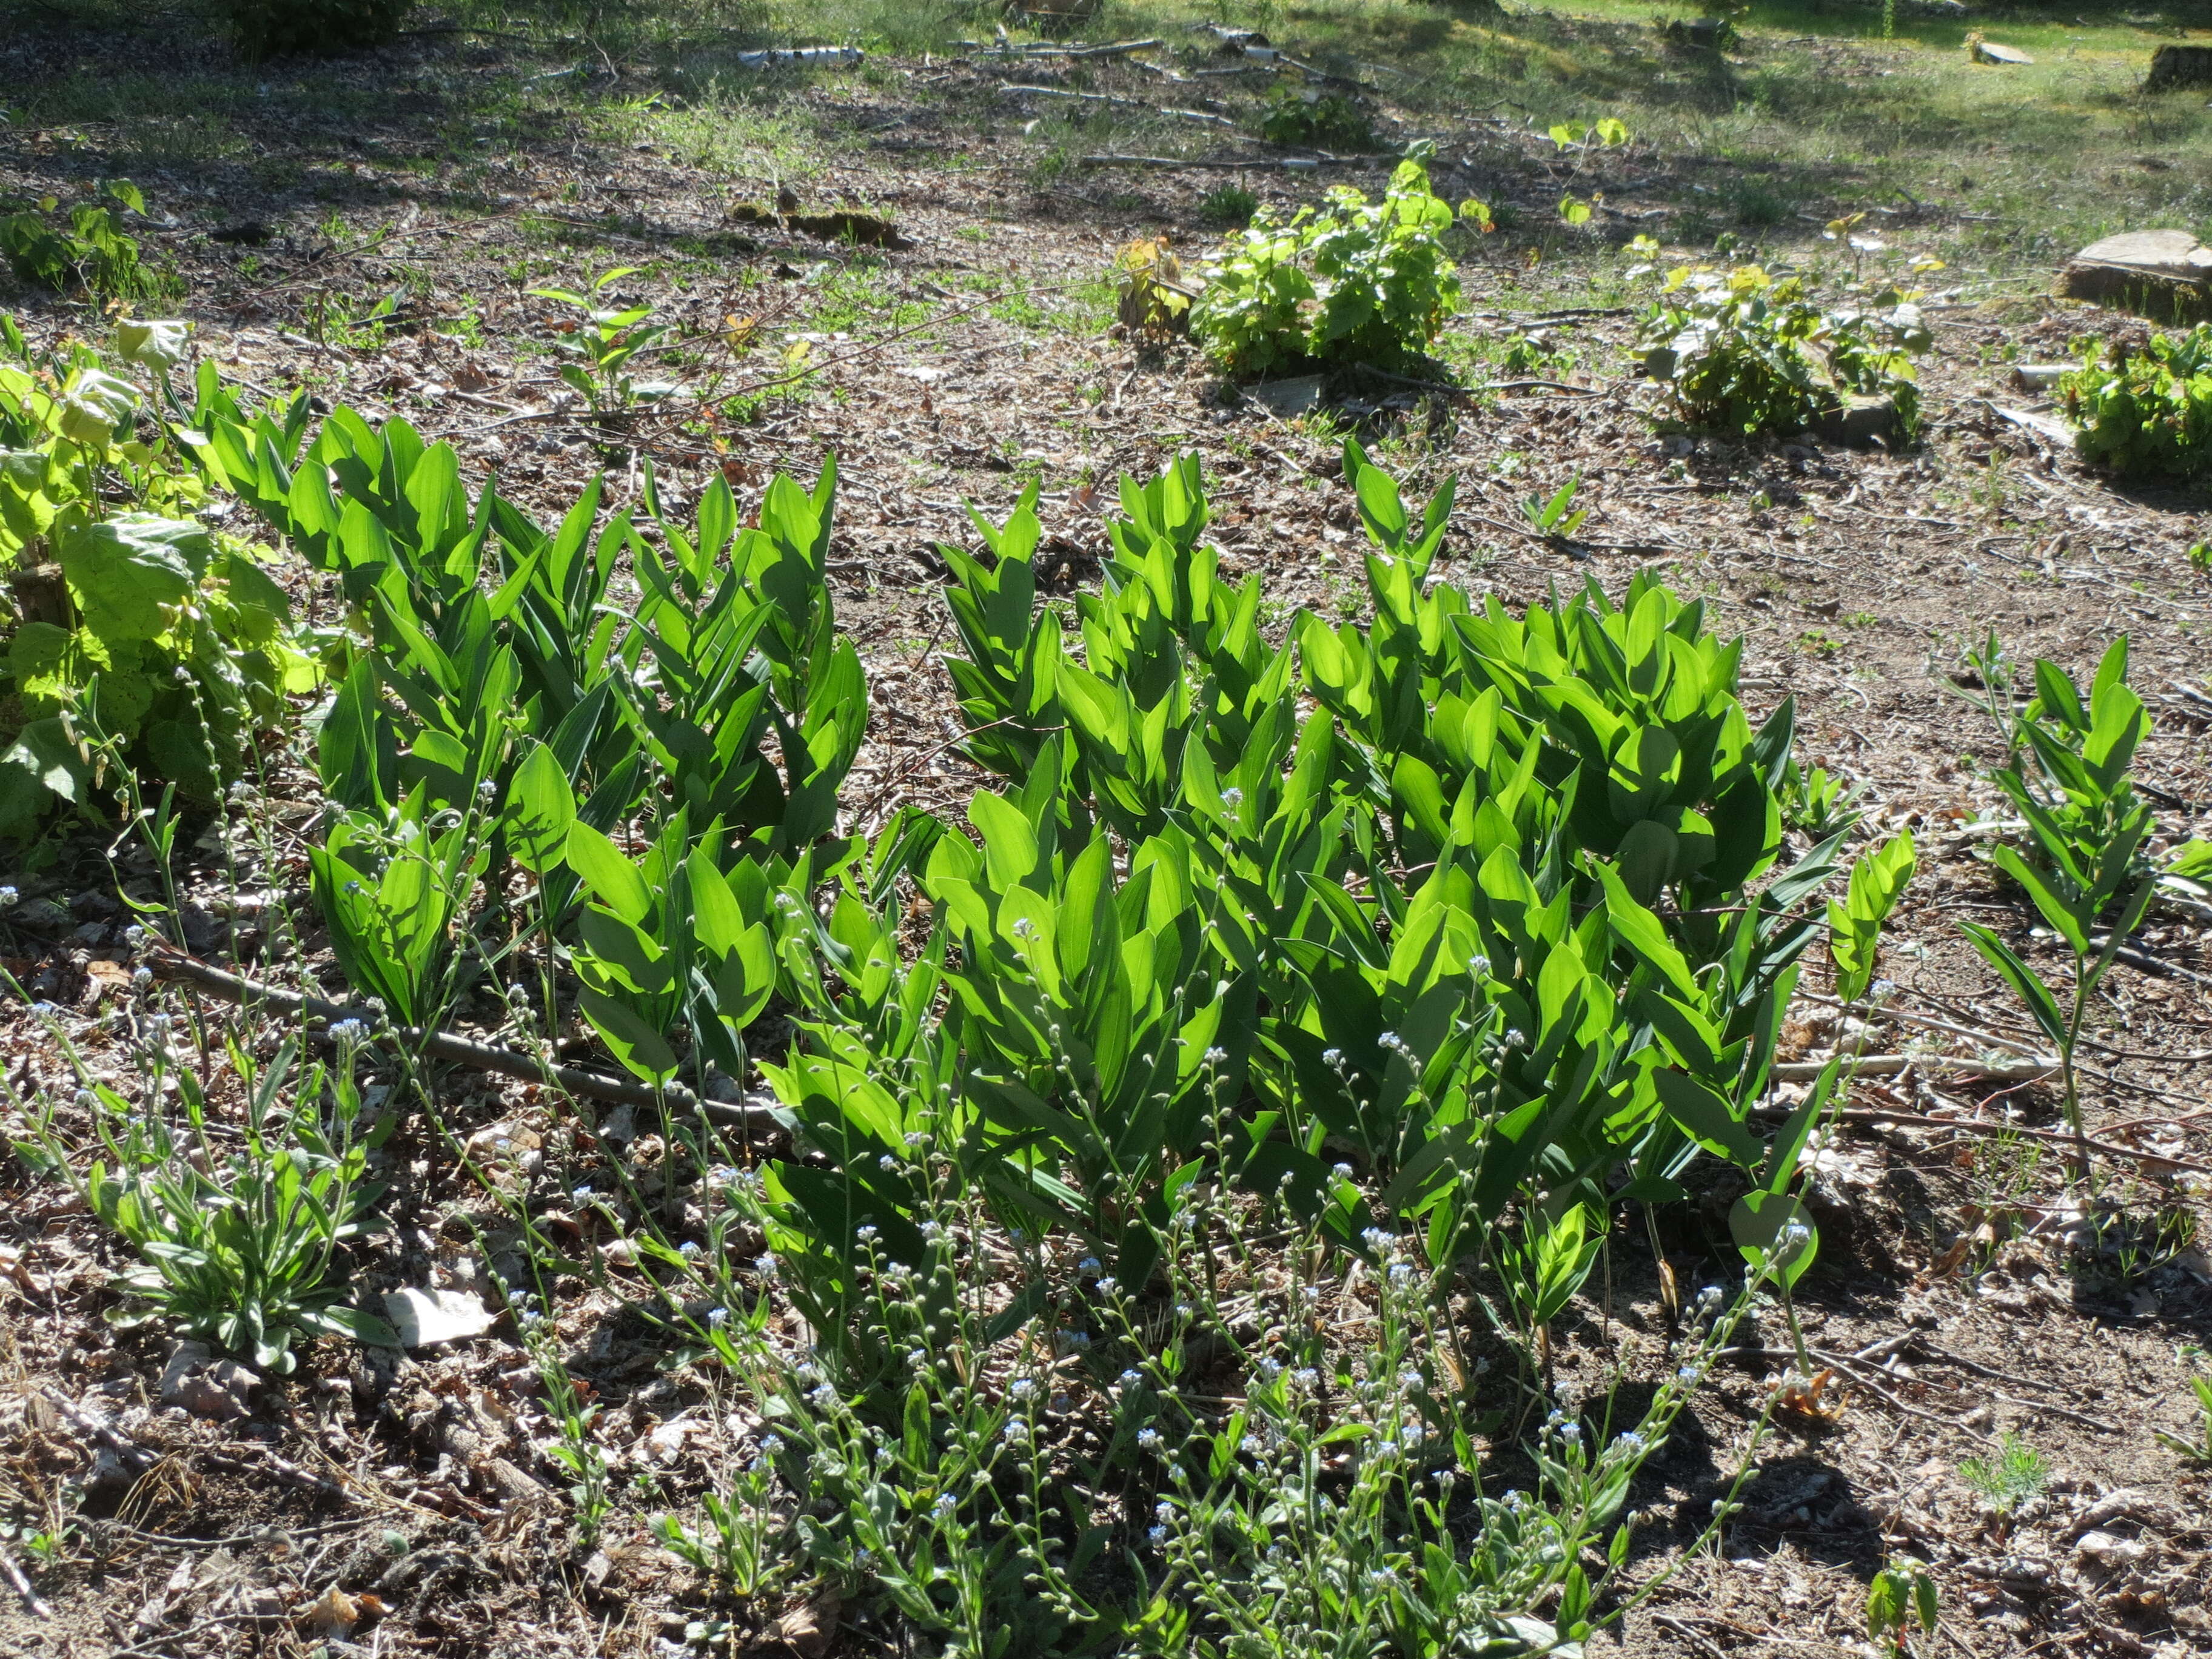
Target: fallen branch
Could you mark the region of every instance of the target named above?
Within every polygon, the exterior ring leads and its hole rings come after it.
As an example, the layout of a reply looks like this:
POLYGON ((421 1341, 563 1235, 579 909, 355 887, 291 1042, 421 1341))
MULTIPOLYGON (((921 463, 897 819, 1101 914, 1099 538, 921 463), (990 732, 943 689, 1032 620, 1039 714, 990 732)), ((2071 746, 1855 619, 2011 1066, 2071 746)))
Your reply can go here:
MULTIPOLYGON (((2202 986, 2212 986, 2212 977, 2151 955, 2136 947, 2122 943, 2112 951, 2115 960, 2154 976, 2174 976, 2202 986)), ((2101 951, 2107 948, 2109 935, 2100 933, 2092 936, 2089 942, 2093 949, 2101 951)))
MULTIPOLYGON (((1910 1068, 1943 1070, 1963 1073, 1987 1080, 2015 1083, 2039 1081, 2055 1074, 2061 1066, 2056 1057, 2031 1054, 2015 1060, 1935 1054, 1893 1054, 1845 1058, 1852 1075, 1865 1077, 1894 1076, 1910 1068)), ((1826 1068, 1828 1061, 1778 1062, 1771 1069, 1771 1076, 1778 1081, 1810 1081, 1819 1078, 1826 1068)))
POLYGON ((1234 161, 1182 159, 1136 155, 1106 153, 1084 155, 1078 160, 1085 166, 1126 165, 1173 169, 1245 170, 1273 167, 1291 170, 1307 170, 1326 166, 1367 166, 1399 159, 1388 153, 1344 156, 1329 155, 1309 157, 1263 158, 1234 161))
POLYGON ((1225 117, 1200 111, 1156 106, 1142 100, 1104 94, 1079 92, 1038 86, 1010 84, 1000 87, 1000 94, 1054 98, 1129 108, 1161 115, 1177 117, 1237 130, 1237 123, 1225 117))
MULTIPOLYGON (((761 1135, 781 1127, 772 1112, 732 1103, 701 1099, 693 1091, 675 1083, 658 1091, 641 1083, 578 1066, 542 1062, 530 1054, 443 1032, 396 1027, 385 1035, 434 1058, 471 1069, 526 1079, 594 1099, 636 1107, 667 1106, 702 1111, 710 1121, 761 1135)), ((149 947, 145 963, 157 977, 200 988, 235 1005, 262 1004, 291 1016, 334 1022, 352 1018, 372 1024, 367 1012, 258 982, 228 972, 163 944, 149 947)), ((312 1034, 327 1042, 327 1031, 312 1034)))
POLYGON ((9 1549, 3 1544, 0 1544, 0 1576, 4 1576, 23 1601, 27 1610, 33 1618, 43 1620, 52 1617, 51 1608, 38 1595, 9 1549))
POLYGON ((1048 58, 1077 59, 1126 54, 1164 46, 1164 39, 1152 38, 1085 47, 1027 46, 1015 48, 1006 42, 954 41, 954 47, 975 52, 988 58, 1008 59, 1048 58))
MULTIPOLYGON (((2022 1040, 1962 1025, 1955 1022, 1885 1006, 1875 1011, 1875 1018, 1896 1021, 1960 1036, 1985 1046, 2002 1048, 2024 1055, 2038 1055, 2033 1045, 2022 1040)), ((1800 990, 1797 994, 1798 1000, 1832 1007, 1844 1006, 1838 999, 1821 994, 1800 990)))
MULTIPOLYGON (((2212 1175, 2212 1165, 2170 1158, 2094 1139, 2081 1143, 2070 1133, 2045 1131, 2014 1124, 1993 1123, 1971 1119, 1951 1119, 1887 1109, 1847 1108, 1832 1110, 1829 1115, 1834 1121, 1872 1125, 1895 1124, 1943 1129, 1960 1133, 1996 1136, 2014 1136, 2061 1146, 2070 1149, 2085 1144, 2090 1151, 2181 1173, 2212 1175)), ((1780 1105, 1762 1105, 1753 1109, 1757 1115, 1779 1118, 1788 1114, 1780 1105)))

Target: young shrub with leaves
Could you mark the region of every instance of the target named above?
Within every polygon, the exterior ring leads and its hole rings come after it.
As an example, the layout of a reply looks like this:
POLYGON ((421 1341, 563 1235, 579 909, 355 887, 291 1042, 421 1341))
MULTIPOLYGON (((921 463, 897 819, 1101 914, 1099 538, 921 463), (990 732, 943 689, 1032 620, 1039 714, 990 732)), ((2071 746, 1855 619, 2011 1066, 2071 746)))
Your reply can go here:
POLYGON ((1680 416, 1692 426, 1738 434, 1796 432, 1839 410, 1845 393, 1886 396, 1893 401, 1902 432, 1909 437, 1918 427, 1918 397, 1913 361, 1933 345, 1917 306, 1895 289, 1875 290, 1863 303, 1831 311, 1813 301, 1800 277, 1775 280, 1757 265, 1724 271, 1700 265, 1674 269, 1639 332, 1648 373, 1669 385, 1680 416))
POLYGON ((2148 855, 2155 823, 2150 808, 2136 793, 2129 774, 2135 751, 2150 727, 2142 701, 2126 684, 2130 642, 2124 635, 2106 649, 2087 699, 2064 670, 2045 659, 2034 664, 2036 694, 2011 726, 2014 760, 1994 774, 2026 827, 2021 847, 1997 846, 1990 860, 2027 895, 2072 957, 2070 980, 2064 988, 2049 988, 2026 961, 1987 926, 1961 922, 1969 939, 2005 980, 2058 1051, 2064 1112, 2076 1136, 2074 1173, 2086 1178, 2090 1168, 2075 1059, 2094 992, 2166 883, 2212 874, 2212 846, 2193 840, 2173 850, 2162 870, 2148 855))
POLYGON ((155 280, 142 264, 140 243, 124 228, 123 212, 145 214, 145 203, 140 190, 128 179, 102 180, 92 201, 74 204, 64 216, 53 197, 0 216, 0 251, 16 276, 25 282, 60 292, 79 286, 97 301, 138 299, 155 290, 155 280))
POLYGON ((1117 297, 1117 316, 1123 326, 1139 337, 1163 338, 1186 331, 1194 293, 1183 285, 1182 263, 1164 235, 1134 239, 1116 252, 1113 270, 1117 297))
MULTIPOLYGON (((106 369, 97 354, 80 348, 67 362, 33 362, 12 319, 1 319, 0 337, 13 360, 0 371, 0 560, 10 567, 15 617, 0 673, 8 694, 0 730, 0 835, 27 836, 57 801, 87 806, 118 767, 174 783, 189 799, 210 801, 241 766, 252 732, 283 715, 286 693, 311 689, 319 675, 293 641, 289 601, 254 557, 189 516, 205 497, 200 479, 179 469, 168 428, 149 416, 148 392, 106 369)), ((182 353, 182 325, 125 325, 123 343, 136 360, 166 375, 182 353)))
POLYGON ((2059 386, 2069 416, 2077 427, 2076 445, 2084 459, 2124 477, 2163 477, 2191 482, 2212 475, 2212 325, 2201 324, 2184 333, 2154 333, 2139 350, 2116 343, 2104 350, 2093 340, 2081 343, 2081 367, 2061 376, 2059 386))
POLYGON ((1261 123, 1261 134, 1270 143, 1349 153, 1364 152, 1375 147, 1372 122, 1357 101, 1343 95, 1279 84, 1270 95, 1261 123))
POLYGON ((381 44, 393 37, 415 7, 416 0, 218 0, 219 8, 242 55, 254 62, 284 55, 343 52, 381 44))
POLYGON ((1433 193, 1419 161, 1401 162, 1382 201, 1372 204, 1353 186, 1334 186, 1322 209, 1303 209, 1285 222, 1262 208, 1208 277, 1190 317, 1193 334, 1223 368, 1237 374, 1256 374, 1304 360, 1396 367, 1419 357, 1459 304, 1459 282, 1442 236, 1455 218, 1451 207, 1433 193))

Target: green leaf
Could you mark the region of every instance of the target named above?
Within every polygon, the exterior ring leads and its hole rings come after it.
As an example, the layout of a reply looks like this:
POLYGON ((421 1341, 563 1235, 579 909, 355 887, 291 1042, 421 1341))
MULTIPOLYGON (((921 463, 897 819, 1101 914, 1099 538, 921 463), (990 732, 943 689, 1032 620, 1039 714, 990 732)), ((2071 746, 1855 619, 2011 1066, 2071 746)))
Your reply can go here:
POLYGON ((2062 1048, 2067 1043, 2067 1021, 2051 992, 2046 988, 2032 969, 1992 931, 1979 924, 1961 921, 1960 927, 1978 951, 2001 974, 2051 1042, 2062 1048))
POLYGON ((1668 937, 1660 919, 1632 897, 1620 873, 1612 866, 1600 863, 1595 867, 1606 890, 1607 918, 1616 937, 1639 957, 1660 972, 1670 987, 1686 1001, 1696 1000, 1698 990, 1686 959, 1668 937))
POLYGON ((632 924, 643 923, 652 910, 653 896, 637 866, 622 853, 605 834, 579 819, 569 825, 566 839, 565 854, 567 861, 604 905, 632 924))
POLYGON ((1992 854, 1992 861, 2022 887, 2045 920, 2078 955, 2087 955, 2088 949, 2087 918, 2076 913, 2076 908, 2062 896, 2046 876, 2023 860, 2013 848, 2000 845, 1992 854))
POLYGON ((576 820, 575 799, 568 778, 550 747, 531 739, 528 751, 513 775, 501 823, 509 854, 524 867, 539 877, 564 860, 571 829, 576 820))
POLYGON ((1653 1084, 1668 1115, 1708 1150, 1749 1171, 1758 1165, 1765 1148, 1723 1096, 1705 1084, 1681 1072, 1662 1070, 1653 1073, 1653 1084))
POLYGON ((586 1018, 623 1066, 646 1081, 659 1086, 673 1078, 679 1063, 666 1040, 631 1008, 617 1000, 583 989, 579 1000, 586 1018))
POLYGON ((1785 1286, 1793 1287, 1819 1253, 1817 1233, 1800 1199, 1771 1191, 1753 1191, 1739 1199, 1730 1212, 1730 1232, 1741 1254, 1753 1267, 1765 1267, 1771 1257, 1774 1272, 1785 1286), (1792 1227, 1803 1227, 1805 1235, 1793 1244, 1784 1240, 1792 1227))
POLYGON ((191 592, 213 552, 212 538, 202 526, 146 514, 125 514, 78 527, 55 550, 88 629, 104 639, 152 639, 167 626, 162 607, 176 605, 191 592))

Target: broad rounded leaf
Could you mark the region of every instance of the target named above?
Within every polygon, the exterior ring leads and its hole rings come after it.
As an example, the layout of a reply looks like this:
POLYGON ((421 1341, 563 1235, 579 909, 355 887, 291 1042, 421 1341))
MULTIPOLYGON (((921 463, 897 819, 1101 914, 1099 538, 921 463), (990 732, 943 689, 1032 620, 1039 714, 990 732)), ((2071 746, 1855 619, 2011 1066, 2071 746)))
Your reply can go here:
POLYGON ((125 319, 118 324, 116 337, 118 355, 127 361, 164 370, 174 369, 185 360, 192 324, 181 320, 125 319))
POLYGON ((162 608, 179 603, 192 589, 213 552, 212 538, 202 526, 151 514, 128 514, 80 527, 63 541, 56 552, 90 631, 106 639, 148 639, 161 634, 167 624, 162 608))

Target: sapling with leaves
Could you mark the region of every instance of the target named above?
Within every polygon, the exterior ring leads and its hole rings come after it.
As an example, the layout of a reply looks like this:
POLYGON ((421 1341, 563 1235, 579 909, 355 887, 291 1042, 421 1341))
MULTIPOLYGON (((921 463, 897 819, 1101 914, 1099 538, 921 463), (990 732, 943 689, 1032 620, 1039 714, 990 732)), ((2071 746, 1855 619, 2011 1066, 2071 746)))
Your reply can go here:
POLYGON ((604 271, 592 281, 588 293, 550 287, 526 289, 530 296, 554 300, 574 313, 556 325, 556 347, 564 359, 556 365, 556 374, 585 399, 594 416, 606 423, 626 415, 638 404, 664 399, 676 389, 672 382, 636 380, 632 368, 635 358, 655 347, 669 330, 651 322, 654 308, 649 304, 608 303, 609 290, 639 270, 637 267, 618 267, 604 271))
POLYGON ((2106 653, 2086 706, 2071 680, 2052 663, 2037 662, 2037 696, 2020 719, 2027 752, 2039 769, 2033 776, 2016 763, 1996 775, 2025 823, 2026 852, 1999 845, 1990 860, 2023 890, 2071 958, 2067 982, 2051 987, 1991 928, 1971 921, 1960 924, 1976 950, 1997 970, 2058 1052, 2063 1109, 2076 1139, 2071 1163, 2077 1179, 2091 1176, 2090 1148, 2081 1111, 2077 1051, 2095 990, 2156 896, 2160 877, 2145 855, 2154 827, 2151 809, 2134 793, 2127 775, 2136 750, 2148 728, 2148 714, 2125 683, 2127 641, 2124 635, 2106 653))
POLYGON ((1931 1638, 1937 1633, 1940 1613, 1938 1586, 1923 1562, 1909 1556, 1898 1556, 1876 1573, 1870 1586, 1865 1609, 1869 1639, 1886 1647, 1893 1659, 1910 1659, 1909 1632, 1916 1620, 1923 1634, 1931 1638))

